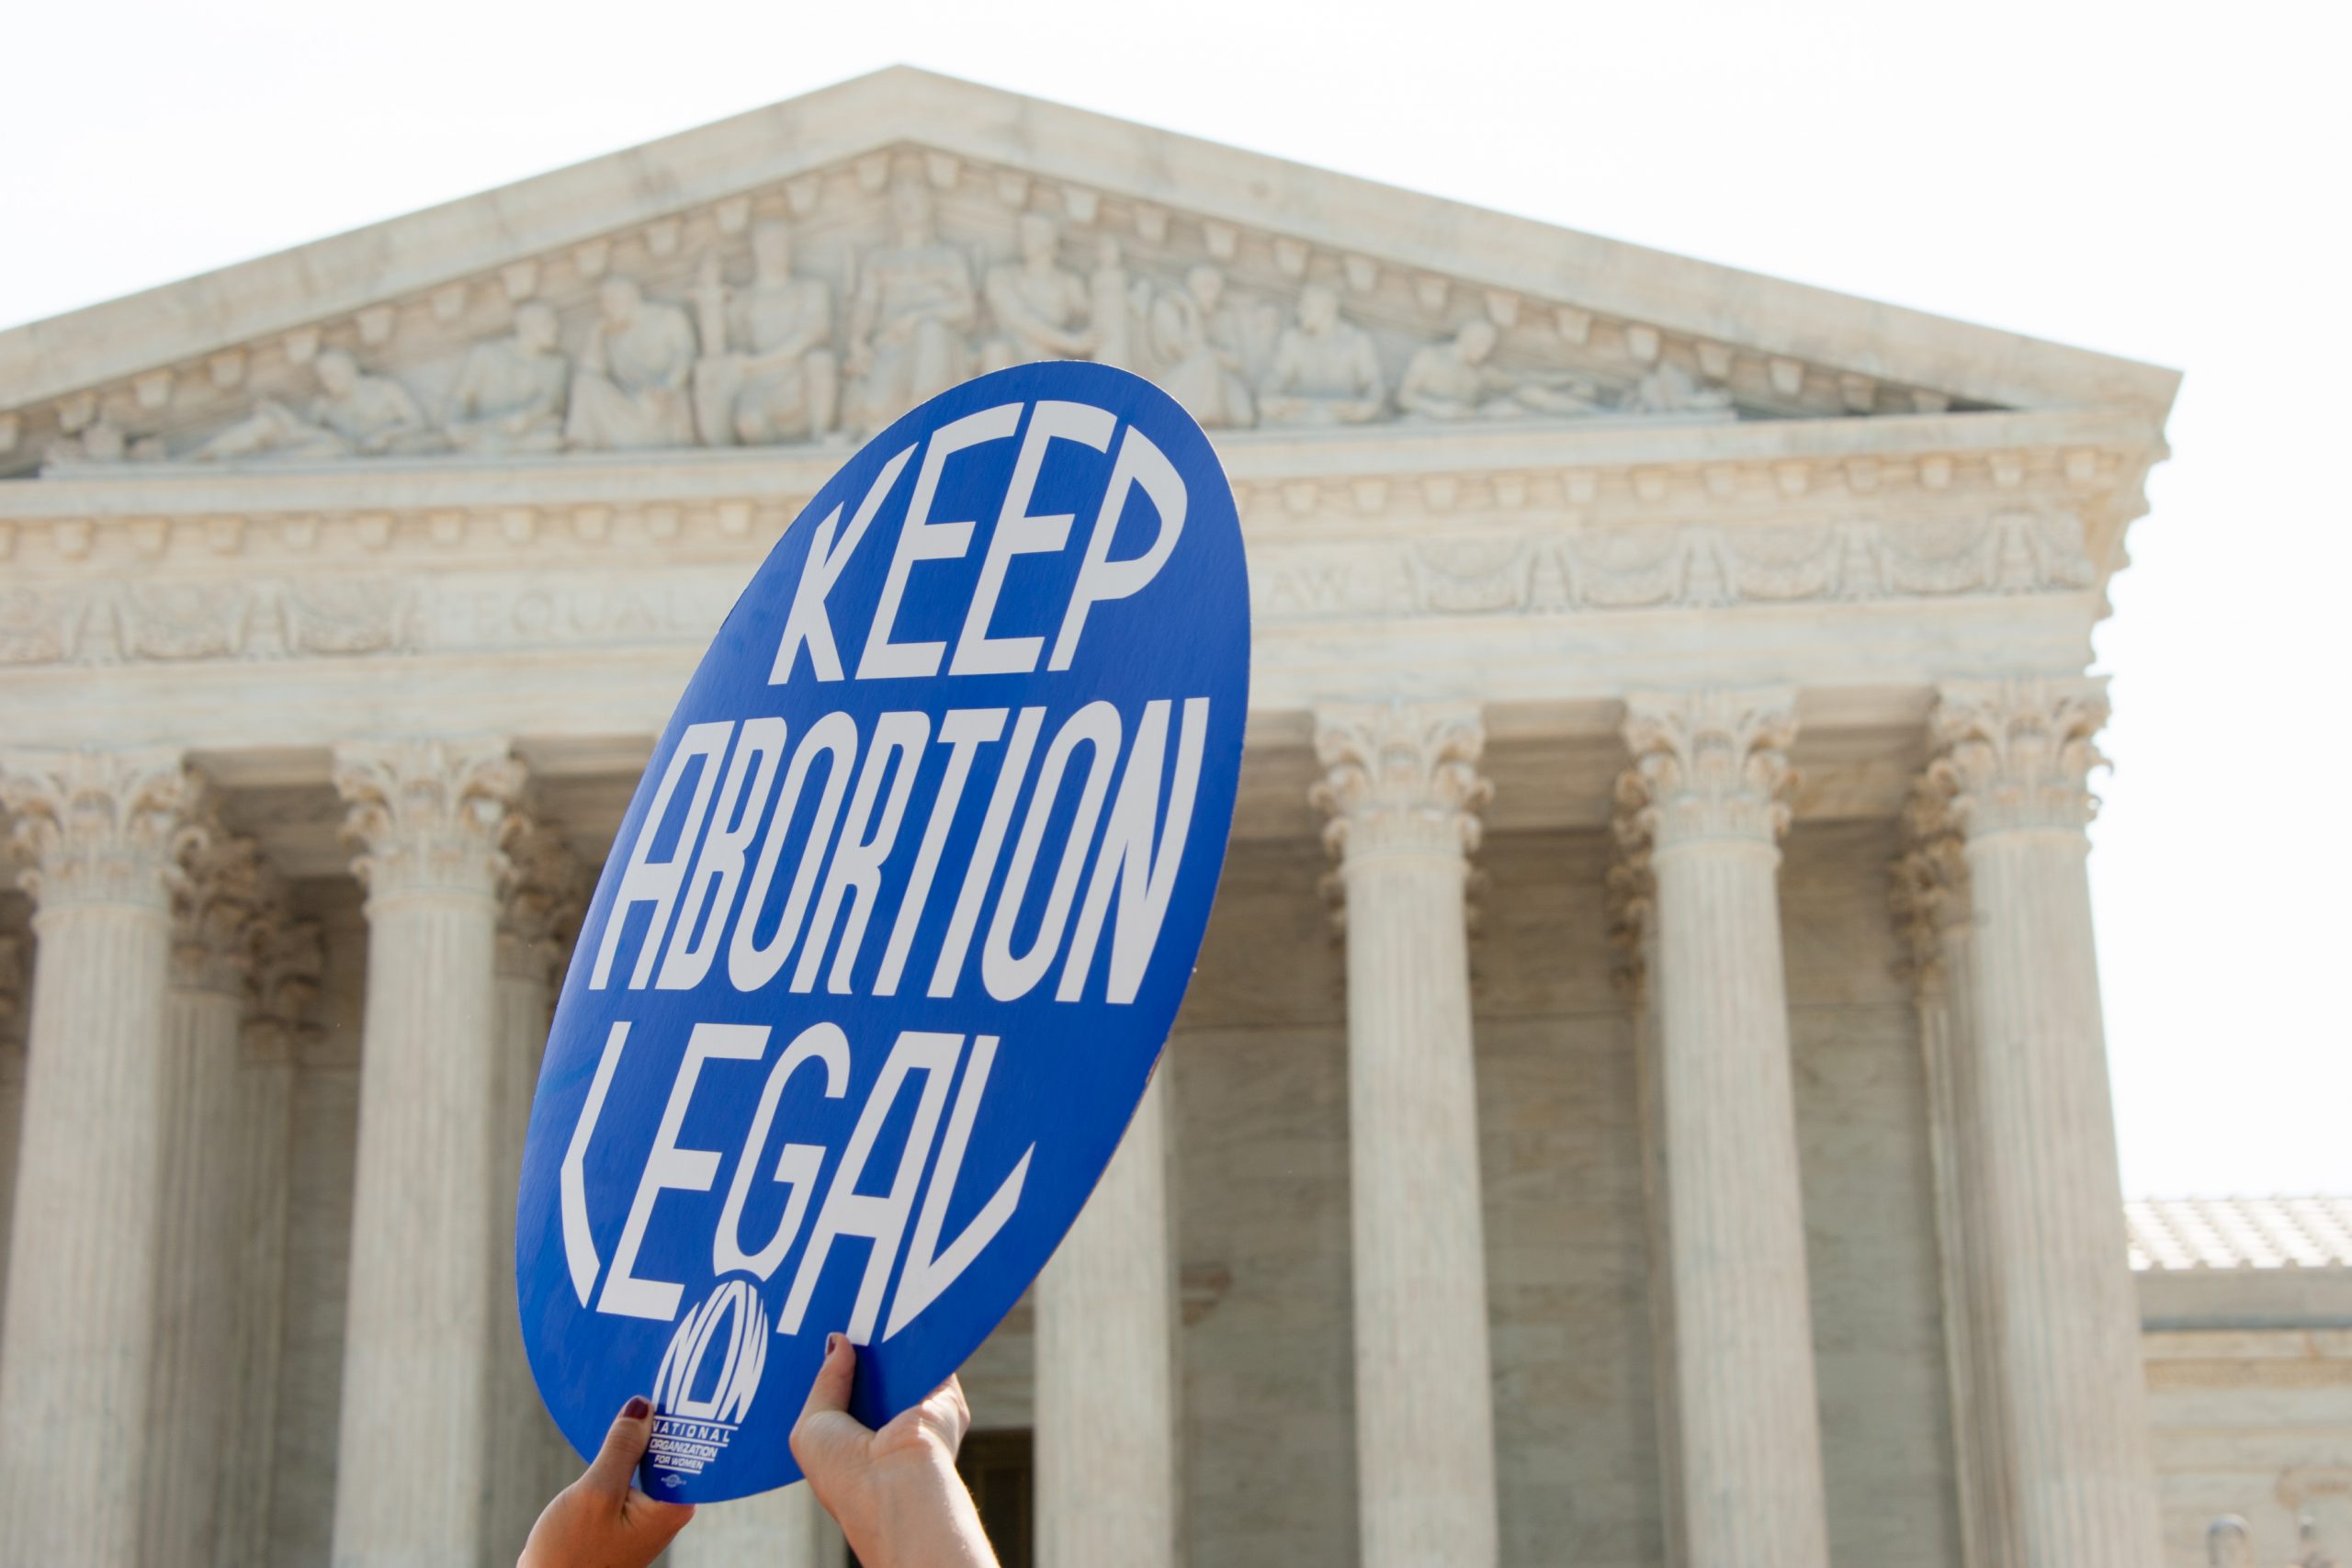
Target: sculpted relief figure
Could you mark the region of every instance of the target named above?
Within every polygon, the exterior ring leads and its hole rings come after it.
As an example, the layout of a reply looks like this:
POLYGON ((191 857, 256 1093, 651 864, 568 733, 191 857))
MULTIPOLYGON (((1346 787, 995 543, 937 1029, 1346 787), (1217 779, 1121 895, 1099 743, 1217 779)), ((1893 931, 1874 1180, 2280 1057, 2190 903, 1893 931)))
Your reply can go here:
POLYGON ((694 370, 694 399, 698 427, 707 445, 761 445, 820 437, 834 428, 841 367, 828 344, 832 328, 832 290, 823 280, 793 276, 790 230, 781 221, 763 221, 751 231, 754 274, 749 286, 730 291, 718 279, 717 254, 707 256, 696 296, 705 355, 694 370))
POLYGON ((1091 292, 1089 283, 1058 263, 1058 226, 1044 214, 1024 211, 1017 220, 1020 260, 988 269, 983 293, 1000 334, 983 351, 983 368, 992 370, 1039 359, 1090 357, 1098 341, 1087 322, 1091 292))
POLYGON ((249 417, 218 433, 192 454, 199 460, 232 460, 259 457, 295 458, 422 452, 440 449, 444 441, 430 430, 415 400, 399 382, 389 377, 363 372, 351 354, 332 348, 318 354, 311 367, 321 391, 300 412, 275 400, 264 399, 249 417))
POLYGON ((599 288, 600 318, 591 331, 573 378, 564 434, 567 446, 623 450, 688 445, 695 440, 688 382, 696 356, 695 331, 685 311, 677 306, 646 299, 636 283, 621 276, 607 276, 599 288))
POLYGON ((467 353, 448 396, 443 427, 452 446, 466 452, 489 453, 553 453, 561 446, 570 364, 558 346, 559 321, 551 306, 533 299, 516 308, 513 335, 475 344, 467 353))
POLYGON ((2340 1560, 2327 1550, 2322 1540, 2317 1519, 2311 1510, 2305 1509, 2298 1515, 2299 1553, 2291 1568, 2341 1568, 2340 1560))
POLYGON ((1182 290, 1161 290, 1149 308, 1149 340, 1153 355, 1163 367, 1158 380, 1206 428, 1240 428, 1255 423, 1255 409, 1240 348, 1227 331, 1229 321, 1220 309, 1224 275, 1216 267, 1203 263, 1189 270, 1182 290))
POLYGON ((850 412, 858 429, 869 435, 920 401, 962 380, 967 373, 966 336, 978 311, 969 264, 960 249, 938 241, 929 189, 916 178, 902 177, 890 187, 894 243, 869 254, 863 265, 850 316, 848 369, 855 378, 850 412))
POLYGON ((2211 1521, 2207 1530, 2207 1555, 2211 1568, 2257 1568, 2245 1519, 2236 1515, 2222 1515, 2211 1521))
POLYGON ((78 467, 108 465, 120 462, 130 454, 131 446, 127 431, 102 413, 75 435, 60 436, 50 441, 44 456, 44 469, 65 469, 78 467))
POLYGON ((1149 301, 1150 287, 1142 279, 1129 279, 1118 240, 1106 234, 1096 241, 1096 265, 1088 280, 1090 324, 1093 339, 1092 357, 1099 363, 1131 370, 1137 369, 1135 326, 1149 301))
POLYGON ((1385 401, 1385 385, 1373 341, 1366 332, 1340 319, 1338 296, 1323 285, 1308 284, 1299 295, 1296 324, 1283 333, 1259 389, 1258 410, 1265 423, 1316 425, 1366 423, 1379 417, 1385 401))
POLYGON ((1734 399, 1727 389, 1706 385, 1682 367, 1661 360, 1628 392, 1619 405, 1623 412, 1663 413, 1730 410, 1734 399))
POLYGON ((1574 378, 1510 373, 1496 368, 1489 360, 1498 340, 1498 329, 1484 317, 1467 321, 1452 341, 1426 345, 1415 351, 1396 390, 1396 404, 1408 416, 1437 421, 1523 418, 1534 414, 1569 415, 1594 412, 1599 407, 1597 389, 1574 378))

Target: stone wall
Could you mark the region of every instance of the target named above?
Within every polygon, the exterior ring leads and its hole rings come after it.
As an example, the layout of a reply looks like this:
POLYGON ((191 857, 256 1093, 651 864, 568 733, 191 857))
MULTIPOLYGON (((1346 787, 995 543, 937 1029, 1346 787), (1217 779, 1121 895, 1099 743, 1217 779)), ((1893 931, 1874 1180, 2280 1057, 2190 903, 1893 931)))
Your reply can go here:
POLYGON ((2352 1269, 2152 1270, 2140 1279, 2154 1455, 2162 1509, 2165 1568, 2204 1568, 2209 1531, 2222 1516, 2241 1519, 2256 1562, 2324 1564, 2352 1560, 2352 1269), (2298 1527, 2308 1517, 2309 1537, 2298 1527))

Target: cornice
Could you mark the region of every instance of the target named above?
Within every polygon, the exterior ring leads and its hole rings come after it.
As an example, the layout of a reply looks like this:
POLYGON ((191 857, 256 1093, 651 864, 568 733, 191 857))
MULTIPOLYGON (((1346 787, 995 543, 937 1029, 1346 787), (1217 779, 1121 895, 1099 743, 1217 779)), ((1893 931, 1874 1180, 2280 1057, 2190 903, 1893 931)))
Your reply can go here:
POLYGON ((639 229, 688 220, 758 186, 786 186, 897 150, 991 165, 1010 179, 1060 182, 1072 212, 1091 212, 1106 194, 1141 209, 1177 208, 1202 220, 1272 232, 1295 253, 1426 275, 1443 288, 1453 276, 1487 294, 1490 312, 1511 315, 1521 302, 1571 301, 1568 334, 1601 319, 1781 360, 1810 378, 1825 370, 1833 397, 1849 377, 2008 407, 2126 406, 2161 420, 2178 383, 2174 372, 1575 232, 909 69, 897 67, 763 109, 377 225, 0 333, 0 383, 22 407, 170 367, 201 371, 207 357, 423 298, 639 229))
MULTIPOLYGON (((2164 453, 2159 431, 2139 415, 2089 411, 1704 423, 1669 419, 1502 428, 1397 427, 1315 434, 1251 431, 1221 433, 1216 440, 1248 524, 1380 532, 1379 517, 1405 534, 1453 527, 1467 514, 1574 511, 1577 525, 1657 522, 1681 515, 1771 523, 1847 510, 1969 506, 1976 496, 2056 501, 2081 513, 2097 543, 2144 511, 2143 478, 2164 453)), ((657 541, 677 536, 667 513, 707 512, 719 536, 772 538, 841 463, 845 448, 830 444, 754 451, 586 455, 559 459, 385 458, 365 465, 129 465, 101 473, 0 484, 0 559, 73 571, 120 558, 198 560, 243 553, 260 527, 305 552, 322 538, 322 523, 348 521, 360 551, 388 549, 417 536, 447 547, 486 532, 517 546, 566 530, 592 542, 611 536, 614 518, 637 512, 657 541)))

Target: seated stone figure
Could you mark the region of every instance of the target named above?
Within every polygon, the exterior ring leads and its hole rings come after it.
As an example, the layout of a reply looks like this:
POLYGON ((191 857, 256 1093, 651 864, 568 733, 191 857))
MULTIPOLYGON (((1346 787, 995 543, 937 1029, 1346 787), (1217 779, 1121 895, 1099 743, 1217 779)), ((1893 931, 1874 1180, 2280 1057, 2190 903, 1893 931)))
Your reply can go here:
POLYGON ((865 256, 848 325, 848 369, 855 378, 851 396, 851 418, 861 433, 874 434, 912 406, 965 378, 969 355, 965 339, 978 312, 969 264, 962 251, 937 239, 929 188, 914 177, 902 177, 890 187, 895 242, 865 256))
POLYGON ((413 397, 391 377, 363 372, 350 354, 331 348, 319 354, 311 366, 321 392, 300 412, 275 400, 264 399, 250 416, 213 435, 191 455, 198 460, 225 461, 261 457, 287 459, 433 451, 446 444, 430 430, 413 397))
POLYGON ((989 342, 983 353, 983 368, 991 370, 1044 359, 1091 356, 1097 340, 1086 324, 1091 290, 1087 282, 1057 261, 1059 231, 1050 217, 1033 212, 1022 214, 1017 223, 1021 260, 988 269, 983 292, 1000 335, 989 342))
POLYGON ((695 328, 684 309, 646 299, 633 280, 611 276, 599 288, 600 318, 590 333, 572 380, 563 440, 568 446, 600 449, 634 449, 689 446, 695 441, 688 380, 697 355, 695 328))
POLYGON ((103 413, 75 434, 59 436, 49 443, 44 455, 43 472, 83 467, 105 466, 121 462, 129 453, 130 444, 126 431, 103 413))
POLYGON ((1264 423, 1314 425, 1364 423, 1378 418, 1385 404, 1385 384, 1372 338, 1362 329, 1341 320, 1338 298, 1329 288, 1310 283, 1299 295, 1296 324, 1283 332, 1258 392, 1258 412, 1264 423))
POLYGON ((570 364, 558 347, 559 323, 555 311, 542 301, 531 300, 516 309, 513 335, 475 344, 464 358, 445 406, 444 429, 453 447, 478 453, 548 453, 561 447, 570 364))
POLYGON ((1430 344, 1416 351, 1396 389, 1396 404, 1408 417, 1442 421, 1523 418, 1543 413, 1567 415, 1593 412, 1599 408, 1596 389, 1573 378, 1506 373, 1489 362, 1499 335, 1496 327, 1483 317, 1465 322, 1452 341, 1430 344))
POLYGON ((1202 264, 1190 269, 1183 290, 1162 290, 1149 307, 1150 350, 1162 369, 1158 380, 1205 428, 1239 428, 1253 424, 1256 412, 1240 351, 1221 331, 1219 304, 1224 276, 1216 267, 1202 264))
POLYGON ((754 274, 750 285, 731 291, 719 280, 716 254, 706 259, 704 277, 696 291, 705 354, 694 371, 695 413, 707 445, 763 445, 823 436, 834 427, 839 394, 840 362, 828 345, 832 327, 832 295, 823 279, 793 276, 790 231, 781 221, 763 221, 751 231, 754 274))
POLYGON ((1708 412, 1732 409, 1733 396, 1724 389, 1706 385, 1682 367, 1662 359, 1630 389, 1618 406, 1623 412, 1650 413, 1708 412))

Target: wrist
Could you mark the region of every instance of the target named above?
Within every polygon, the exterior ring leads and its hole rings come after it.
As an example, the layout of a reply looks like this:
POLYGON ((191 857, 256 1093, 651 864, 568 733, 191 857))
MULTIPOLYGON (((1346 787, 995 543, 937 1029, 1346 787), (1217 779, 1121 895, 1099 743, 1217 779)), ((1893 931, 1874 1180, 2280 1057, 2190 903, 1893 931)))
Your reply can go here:
POLYGON ((944 1446, 927 1439, 877 1460, 872 1471, 865 1507, 857 1520, 841 1519, 849 1543, 864 1568, 982 1568, 992 1563, 974 1504, 944 1446))

